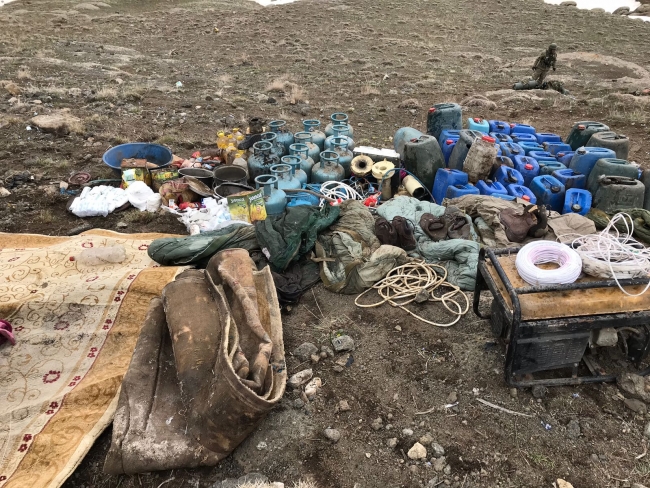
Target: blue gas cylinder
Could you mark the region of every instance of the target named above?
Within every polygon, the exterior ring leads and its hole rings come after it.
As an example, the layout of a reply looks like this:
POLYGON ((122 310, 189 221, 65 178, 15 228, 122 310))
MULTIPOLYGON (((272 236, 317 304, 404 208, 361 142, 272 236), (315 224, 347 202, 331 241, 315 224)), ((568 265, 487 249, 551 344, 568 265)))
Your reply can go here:
POLYGON ((524 179, 522 175, 516 169, 507 167, 502 165, 500 168, 498 168, 494 175, 494 179, 500 183, 507 188, 511 184, 515 184, 524 185, 524 179))
POLYGON ((320 160, 320 152, 319 146, 312 142, 312 136, 311 132, 306 132, 298 132, 294 134, 295 143, 303 144, 307 146, 308 151, 307 156, 313 160, 316 165, 320 160))
POLYGON ((565 187, 559 180, 552 176, 548 175, 534 177, 530 185, 530 189, 537 199, 536 203, 548 206, 551 209, 557 212, 561 212, 564 204, 565 194, 565 187))
POLYGON ((542 175, 552 175, 555 171, 560 170, 566 169, 565 165, 557 161, 553 162, 549 161, 541 161, 539 164, 540 169, 539 174, 542 175))
POLYGON ((575 153, 574 151, 564 151, 557 153, 555 156, 558 161, 567 167, 568 167, 572 158, 575 153))
POLYGON ((428 110, 427 119, 427 134, 433 136, 439 141, 442 139, 441 132, 448 130, 462 130, 462 108, 457 103, 440 103, 434 105, 428 110))
POLYGON ((255 180, 256 177, 262 175, 269 175, 270 167, 280 162, 279 158, 276 154, 272 152, 273 144, 268 141, 257 141, 253 146, 253 154, 248 159, 248 167, 250 179, 255 180))
POLYGON ((349 135, 349 130, 350 126, 346 124, 338 124, 333 126, 333 135, 327 137, 324 143, 325 150, 330 150, 334 147, 333 140, 336 138, 343 137, 348 140, 348 148, 351 152, 355 146, 355 142, 349 135))
POLYGON ((321 122, 316 119, 308 119, 303 121, 304 132, 310 132, 312 136, 312 142, 318 146, 321 151, 324 150, 324 144, 326 137, 325 133, 320 130, 321 122))
POLYGON ((432 193, 436 203, 441 204, 447 192, 447 187, 455 185, 463 185, 468 183, 468 174, 458 170, 446 168, 440 168, 436 173, 432 193))
POLYGON ((495 139, 498 143, 509 142, 513 142, 512 138, 508 135, 503 133, 494 132, 490 132, 489 135, 495 139))
POLYGON ((440 145, 446 165, 448 166, 449 158, 459 138, 448 138, 446 139, 441 139, 440 145))
POLYGON ((514 156, 525 156, 525 151, 519 144, 515 143, 511 143, 505 142, 507 143, 500 143, 499 145, 502 151, 502 155, 508 157, 514 161, 514 156))
POLYGON ((599 159, 606 158, 616 158, 615 152, 610 149, 598 147, 579 147, 576 151, 568 167, 579 173, 583 174, 588 178, 591 171, 599 159))
POLYGON ((488 121, 479 117, 476 117, 467 119, 468 129, 477 131, 485 134, 489 134, 490 128, 488 121))
POLYGON ((335 152, 339 155, 339 159, 338 163, 344 168, 345 172, 345 177, 349 178, 351 171, 351 162, 355 155, 348 148, 348 139, 344 137, 332 137, 332 146, 331 150, 335 152))
POLYGON ((279 143, 277 138, 277 134, 273 132, 266 132, 261 134, 261 139, 269 142, 272 144, 272 148, 271 152, 280 158, 286 154, 285 150, 285 146, 281 143, 279 143))
POLYGON ((508 194, 528 202, 535 204, 537 200, 536 197, 530 189, 525 186, 515 184, 511 184, 507 186, 507 190, 508 194))
POLYGON ((565 186, 566 190, 574 188, 579 189, 584 189, 586 185, 586 178, 584 174, 578 173, 571 169, 562 169, 555 171, 552 175, 565 186))
POLYGON ((558 135, 553 133, 537 133, 536 136, 537 140, 539 144, 542 144, 546 142, 556 142, 560 143, 562 142, 562 138, 558 135))
POLYGON ((577 213, 583 216, 590 212, 592 201, 592 196, 590 192, 584 189, 572 188, 566 191, 565 199, 562 211, 562 214, 573 213, 577 213))
POLYGON ((553 162, 557 162, 556 158, 550 153, 546 151, 529 151, 528 156, 532 157, 538 161, 539 162, 546 161, 553 162))
POLYGON ((503 194, 507 194, 507 190, 501 183, 494 181, 487 181, 481 180, 476 183, 476 187, 481 195, 486 195, 491 196, 498 193, 503 194))
POLYGON ((441 131, 440 136, 437 140, 442 141, 448 139, 457 139, 460 137, 460 133, 462 129, 458 130, 459 129, 446 129, 441 131))
POLYGON ((343 181, 345 174, 345 169, 338 163, 339 157, 337 153, 333 151, 323 151, 320 156, 320 163, 316 165, 312 168, 311 181, 315 183, 323 183, 329 181, 343 181))
POLYGON ((301 168, 302 158, 297 155, 288 155, 281 158, 282 164, 286 164, 290 166, 292 170, 292 176, 296 178, 300 182, 301 186, 307 184, 309 179, 307 173, 301 168))
POLYGON ((262 187, 267 215, 278 215, 283 213, 287 204, 287 200, 285 192, 281 190, 277 187, 278 183, 278 179, 276 176, 268 175, 258 175, 254 180, 257 188, 262 187))
POLYGON ((536 130, 533 126, 525 124, 516 123, 512 123, 510 124, 511 130, 511 135, 514 134, 520 134, 524 133, 529 134, 536 134, 536 130))
POLYGON ((305 144, 300 143, 296 143, 290 146, 290 151, 291 155, 299 156, 301 162, 300 166, 307 176, 309 182, 311 182, 311 177, 312 169, 315 164, 313 160, 309 155, 309 147, 305 144))
POLYGON ((349 126, 347 134, 348 136, 353 137, 354 135, 354 131, 352 127, 349 123, 349 116, 345 113, 333 113, 330 117, 331 122, 327 125, 324 132, 327 138, 334 135, 334 126, 343 124, 349 126))
POLYGON ((271 167, 270 171, 272 175, 277 177, 278 179, 277 187, 282 190, 293 189, 300 189, 302 186, 301 182, 294 176, 291 165, 287 164, 278 164, 271 167))
POLYGON ((555 156, 560 152, 572 151, 571 146, 567 144, 560 142, 544 142, 543 144, 544 150, 550 153, 555 156))
POLYGON ((480 195, 479 190, 475 186, 470 183, 465 184, 461 184, 449 186, 446 193, 445 198, 450 198, 448 199, 456 198, 467 195, 480 195))
POLYGON ((515 168, 520 172, 524 179, 524 185, 528 186, 531 180, 535 177, 539 175, 540 169, 540 165, 534 158, 527 156, 518 155, 513 157, 513 163, 515 168))
POLYGON ((512 132, 511 137, 513 141, 520 144, 526 142, 537 143, 537 140, 535 134, 525 133, 513 133, 512 132))
POLYGON ((511 131, 510 124, 507 122, 495 120, 488 120, 490 132, 501 133, 501 134, 510 135, 511 131))
POLYGON ((294 143, 294 137, 292 133, 287 130, 287 122, 284 120, 274 120, 269 122, 269 130, 275 133, 277 137, 277 143, 283 145, 284 149, 283 154, 288 154, 289 150, 289 146, 294 143))
POLYGON ((529 156, 531 151, 543 151, 543 146, 535 142, 520 142, 522 143, 518 143, 524 150, 525 151, 525 155, 529 156))

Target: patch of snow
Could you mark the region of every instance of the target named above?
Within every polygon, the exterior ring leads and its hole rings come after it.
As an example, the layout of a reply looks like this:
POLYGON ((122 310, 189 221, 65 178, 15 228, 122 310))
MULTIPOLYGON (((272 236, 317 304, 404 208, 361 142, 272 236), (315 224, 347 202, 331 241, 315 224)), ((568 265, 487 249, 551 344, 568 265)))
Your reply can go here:
POLYGON ((266 7, 266 6, 277 5, 292 3, 298 0, 252 0, 259 4, 266 7))
MULTIPOLYGON (((601 8, 610 13, 621 7, 628 7, 631 13, 642 4, 638 1, 632 0, 576 0, 577 8, 584 9, 589 9, 601 8)), ((565 0, 544 0, 547 4, 559 5, 565 0)), ((630 16, 629 19, 640 19, 646 21, 650 21, 650 17, 640 16, 630 16)))
POLYGON ((5 5, 13 1, 16 1, 14 0, 0 0, 0 7, 5 5))

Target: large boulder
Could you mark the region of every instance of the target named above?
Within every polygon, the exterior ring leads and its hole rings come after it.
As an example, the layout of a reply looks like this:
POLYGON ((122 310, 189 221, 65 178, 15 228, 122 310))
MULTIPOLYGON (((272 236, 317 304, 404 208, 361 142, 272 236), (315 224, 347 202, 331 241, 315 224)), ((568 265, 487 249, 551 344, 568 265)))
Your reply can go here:
POLYGON ((71 132, 81 132, 83 129, 81 119, 73 115, 68 110, 63 110, 50 114, 34 116, 31 120, 31 124, 44 131, 45 132, 53 133, 59 135, 65 135, 71 132))

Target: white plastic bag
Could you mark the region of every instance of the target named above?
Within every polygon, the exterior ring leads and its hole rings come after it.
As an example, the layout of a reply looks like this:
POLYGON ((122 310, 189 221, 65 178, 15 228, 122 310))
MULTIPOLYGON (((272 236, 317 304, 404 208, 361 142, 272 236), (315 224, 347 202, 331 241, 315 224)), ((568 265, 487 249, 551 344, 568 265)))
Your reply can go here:
POLYGON ((119 245, 109 247, 89 248, 82 250, 77 260, 80 264, 88 266, 94 266, 112 263, 120 263, 126 260, 126 252, 124 246, 119 245))
POLYGON ((141 211, 145 211, 147 208, 147 202, 150 197, 154 194, 153 190, 149 187, 144 182, 140 181, 135 181, 130 183, 127 189, 125 190, 128 197, 129 203, 136 208, 141 211))
POLYGON ((125 191, 119 188, 107 186, 98 186, 93 188, 85 187, 80 195, 73 202, 70 207, 70 211, 75 215, 79 217, 88 217, 101 216, 105 217, 116 209, 128 202, 128 197, 125 191))
POLYGON ((156 193, 152 195, 147 199, 146 210, 153 213, 157 212, 160 208, 162 204, 162 198, 160 194, 156 193))

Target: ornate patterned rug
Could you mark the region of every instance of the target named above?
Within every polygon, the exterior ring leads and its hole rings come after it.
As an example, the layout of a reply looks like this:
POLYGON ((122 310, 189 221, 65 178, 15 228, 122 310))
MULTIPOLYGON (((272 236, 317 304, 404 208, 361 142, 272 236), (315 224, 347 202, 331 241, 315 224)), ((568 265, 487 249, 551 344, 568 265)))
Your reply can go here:
POLYGON ((74 470, 100 434, 111 423, 117 402, 121 380, 126 371, 151 299, 160 295, 163 288, 182 268, 160 267, 147 256, 147 247, 152 240, 164 236, 159 234, 123 234, 95 229, 76 237, 53 237, 24 234, 0 234, 0 317, 12 323, 16 343, 13 347, 8 342, 0 346, 0 488, 58 488, 74 470), (126 260, 117 264, 86 265, 77 258, 83 250, 108 246, 125 246, 126 260))

